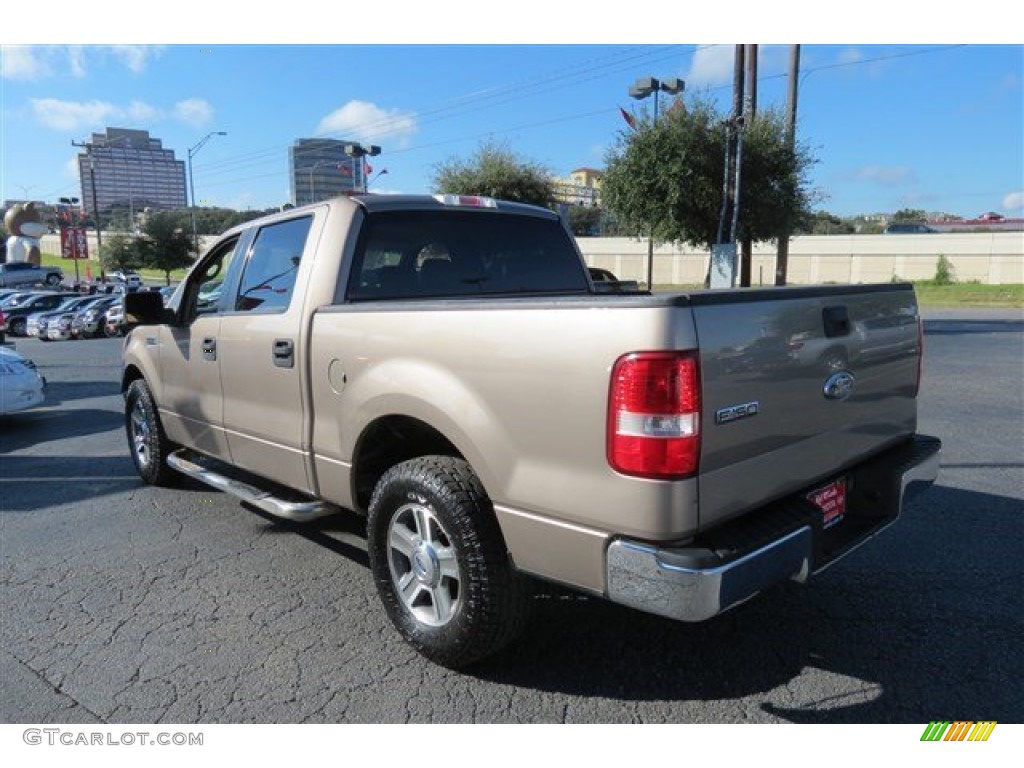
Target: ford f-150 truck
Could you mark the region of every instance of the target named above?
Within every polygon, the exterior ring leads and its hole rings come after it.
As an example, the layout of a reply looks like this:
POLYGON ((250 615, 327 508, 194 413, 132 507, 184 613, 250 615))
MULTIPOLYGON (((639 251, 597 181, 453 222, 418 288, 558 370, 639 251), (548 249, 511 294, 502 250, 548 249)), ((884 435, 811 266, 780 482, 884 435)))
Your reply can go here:
POLYGON ((531 576, 680 621, 704 621, 789 578, 802 582, 897 520, 910 492, 929 486, 938 474, 940 441, 916 433, 923 333, 913 288, 902 284, 709 291, 667 295, 631 292, 613 281, 593 282, 575 242, 556 213, 480 197, 367 195, 327 201, 247 223, 225 233, 196 263, 165 308, 154 292, 126 295, 126 320, 134 326, 125 342, 123 378, 127 440, 140 477, 157 485, 188 474, 283 519, 302 520, 345 510, 366 515, 370 569, 388 616, 407 641, 433 661, 458 669, 492 655, 512 641, 526 618, 531 576))

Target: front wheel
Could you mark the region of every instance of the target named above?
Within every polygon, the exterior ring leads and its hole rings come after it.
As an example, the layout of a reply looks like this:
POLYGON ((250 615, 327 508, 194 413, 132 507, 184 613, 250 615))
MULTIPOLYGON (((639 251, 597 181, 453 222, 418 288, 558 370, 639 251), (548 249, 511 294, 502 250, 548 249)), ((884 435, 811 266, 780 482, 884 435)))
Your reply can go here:
POLYGON ((524 579, 513 568, 490 503, 476 475, 464 460, 441 456, 416 458, 393 467, 378 482, 369 505, 368 544, 370 564, 380 597, 393 624, 413 647, 432 661, 453 669, 463 668, 499 652, 518 636, 526 620, 527 597, 524 579))
POLYGON ((62 277, 54 273, 50 273, 45 279, 45 284, 50 287, 55 287, 61 283, 62 277))
POLYGON ((168 440, 164 432, 152 394, 144 379, 136 379, 128 388, 125 399, 126 431, 132 458, 138 473, 145 482, 152 485, 171 485, 177 477, 177 473, 167 464, 167 456, 178 447, 168 440))

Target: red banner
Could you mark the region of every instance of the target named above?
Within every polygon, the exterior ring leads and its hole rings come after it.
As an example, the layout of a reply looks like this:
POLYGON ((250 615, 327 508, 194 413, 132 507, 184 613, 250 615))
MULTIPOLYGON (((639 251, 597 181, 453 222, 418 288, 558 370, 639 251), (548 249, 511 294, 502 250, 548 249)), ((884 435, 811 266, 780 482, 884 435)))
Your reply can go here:
POLYGON ((80 227, 65 227, 60 229, 61 243, 61 252, 62 258, 69 259, 88 259, 88 243, 85 229, 80 227))

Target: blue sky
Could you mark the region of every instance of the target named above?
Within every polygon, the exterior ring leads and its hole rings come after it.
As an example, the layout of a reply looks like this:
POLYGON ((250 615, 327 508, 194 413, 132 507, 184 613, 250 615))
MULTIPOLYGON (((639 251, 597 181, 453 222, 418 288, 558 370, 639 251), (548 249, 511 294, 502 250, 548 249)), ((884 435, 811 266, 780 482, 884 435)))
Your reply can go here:
MULTIPOLYGON (((639 76, 683 77, 689 94, 706 93, 727 103, 731 99, 732 45, 700 43, 702 25, 684 25, 681 36, 656 25, 647 39, 615 43, 615 27, 571 36, 512 22, 504 35, 480 24, 456 34, 436 18, 417 35, 414 17, 384 30, 345 23, 345 9, 321 25, 237 30, 206 43, 171 25, 165 39, 129 28, 118 35, 151 35, 152 44, 108 45, 109 28, 81 30, 89 45, 42 37, 18 39, 3 30, 2 113, 0 198, 50 199, 79 193, 72 143, 110 126, 147 129, 180 157, 212 130, 229 134, 211 139, 193 159, 196 193, 201 204, 263 209, 289 200, 287 148, 298 137, 327 136, 379 144, 384 153, 373 161, 377 191, 428 192, 438 163, 472 155, 484 142, 494 141, 561 176, 578 167, 601 167, 618 134, 626 128, 618 107, 639 111, 652 106, 627 97, 628 86, 639 76)), ((963 45, 950 40, 877 43, 840 40, 802 46, 798 136, 818 159, 811 186, 823 196, 818 207, 840 215, 892 211, 906 206, 971 216, 987 211, 1024 216, 1024 46, 990 42, 963 45)), ((758 103, 761 108, 784 106, 788 44, 761 44, 758 103)), ((780 42, 796 35, 774 23, 733 36, 780 42)), ((383 13, 402 4, 360 5, 383 13)), ((704 36, 713 40, 722 33, 709 27, 704 36)))

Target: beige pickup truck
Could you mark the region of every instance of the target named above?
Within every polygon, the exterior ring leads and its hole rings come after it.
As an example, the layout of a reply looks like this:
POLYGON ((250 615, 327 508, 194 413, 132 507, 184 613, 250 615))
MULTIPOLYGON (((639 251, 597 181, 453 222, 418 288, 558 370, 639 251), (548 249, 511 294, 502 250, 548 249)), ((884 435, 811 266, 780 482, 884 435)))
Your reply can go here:
POLYGON ((512 641, 526 619, 532 576, 676 620, 703 621, 784 580, 805 580, 897 520, 909 493, 932 484, 938 473, 940 441, 916 434, 916 401, 921 375, 922 329, 912 286, 836 286, 651 295, 611 281, 594 282, 569 232, 551 211, 477 197, 367 196, 330 200, 242 225, 226 233, 198 260, 165 309, 156 293, 128 294, 123 378, 127 440, 142 480, 158 485, 188 474, 277 516, 297 521, 345 511, 365 514, 371 571, 389 618, 408 641, 429 659, 457 669, 493 655, 512 641))

